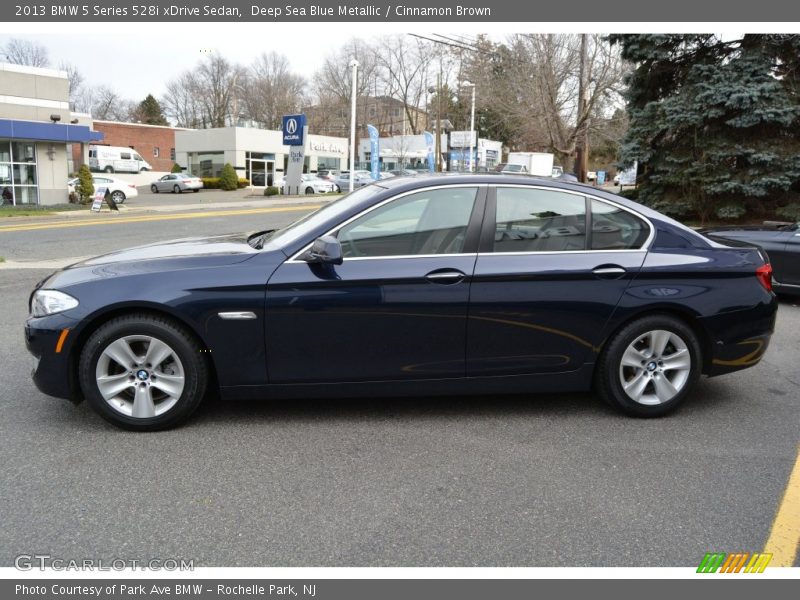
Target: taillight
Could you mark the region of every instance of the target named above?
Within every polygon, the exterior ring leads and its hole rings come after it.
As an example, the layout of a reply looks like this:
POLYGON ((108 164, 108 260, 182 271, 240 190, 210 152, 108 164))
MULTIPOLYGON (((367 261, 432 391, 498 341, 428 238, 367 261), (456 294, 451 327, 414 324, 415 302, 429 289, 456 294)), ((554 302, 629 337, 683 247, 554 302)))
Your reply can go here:
POLYGON ((756 276, 763 287, 768 291, 772 292, 772 276, 773 270, 770 264, 767 263, 756 269, 756 276))

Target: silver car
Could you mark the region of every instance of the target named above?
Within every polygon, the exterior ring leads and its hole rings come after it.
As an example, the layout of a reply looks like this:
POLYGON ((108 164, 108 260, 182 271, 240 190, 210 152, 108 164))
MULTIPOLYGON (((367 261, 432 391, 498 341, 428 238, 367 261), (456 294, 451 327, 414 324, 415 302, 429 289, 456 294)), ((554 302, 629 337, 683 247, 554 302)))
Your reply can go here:
MULTIPOLYGON (((355 189, 374 183, 375 180, 372 179, 370 171, 362 170, 356 170, 354 173, 354 189, 355 189)), ((343 193, 350 189, 349 175, 349 171, 341 171, 337 177, 335 182, 343 193)))
POLYGON ((203 183, 200 178, 190 175, 182 173, 169 173, 151 184, 150 189, 152 193, 166 192, 179 193, 186 191, 190 191, 197 192, 203 188, 203 183))

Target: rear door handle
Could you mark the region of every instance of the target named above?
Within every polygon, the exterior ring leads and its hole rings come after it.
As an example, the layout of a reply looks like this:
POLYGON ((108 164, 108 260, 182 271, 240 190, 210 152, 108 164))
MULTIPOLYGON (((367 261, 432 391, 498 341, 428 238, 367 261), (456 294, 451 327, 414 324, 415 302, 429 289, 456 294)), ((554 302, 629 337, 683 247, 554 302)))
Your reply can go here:
POLYGON ((601 265, 592 270, 593 274, 600 278, 609 279, 618 279, 625 275, 627 271, 622 267, 618 265, 601 265))
POLYGON ((443 270, 432 271, 425 276, 428 281, 439 284, 451 284, 458 283, 466 277, 465 273, 455 269, 447 269, 443 270))

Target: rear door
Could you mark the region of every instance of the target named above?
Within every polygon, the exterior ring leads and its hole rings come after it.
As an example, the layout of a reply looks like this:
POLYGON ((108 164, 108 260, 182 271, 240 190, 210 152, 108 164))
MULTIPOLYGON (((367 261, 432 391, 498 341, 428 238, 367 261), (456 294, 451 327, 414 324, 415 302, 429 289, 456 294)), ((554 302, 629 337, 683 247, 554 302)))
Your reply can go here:
POLYGON ((784 250, 780 258, 780 267, 782 275, 785 280, 781 282, 793 286, 800 286, 800 230, 796 230, 792 232, 785 245, 784 250))
POLYGON ((467 372, 468 376, 526 374, 574 371, 593 358, 604 333, 605 326, 625 290, 642 266, 652 229, 649 223, 620 206, 572 192, 531 186, 498 186, 489 193, 479 252, 471 288, 467 341, 467 372))

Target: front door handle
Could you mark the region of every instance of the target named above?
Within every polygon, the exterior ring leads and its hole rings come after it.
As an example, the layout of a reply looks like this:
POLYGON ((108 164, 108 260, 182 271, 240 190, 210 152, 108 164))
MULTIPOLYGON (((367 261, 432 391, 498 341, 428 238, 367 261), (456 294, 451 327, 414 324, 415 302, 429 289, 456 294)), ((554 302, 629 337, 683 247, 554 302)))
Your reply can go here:
POLYGON ((458 283, 466 277, 465 273, 455 269, 445 269, 443 270, 438 270, 428 273, 425 277, 429 282, 440 284, 451 284, 458 283))
POLYGON ((618 279, 624 276, 627 271, 622 267, 618 265, 601 265, 593 269, 592 273, 599 278, 610 279, 618 279))

